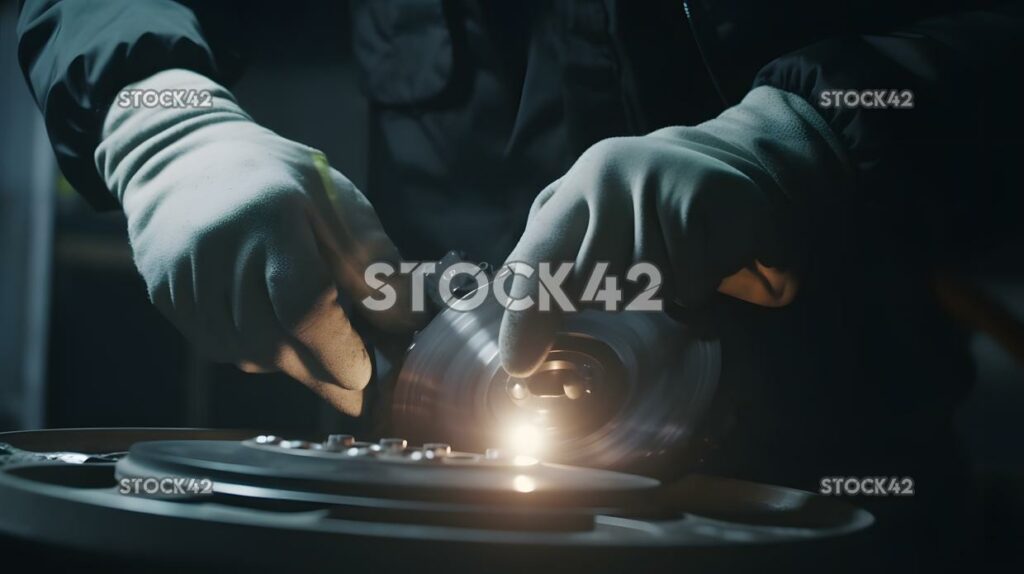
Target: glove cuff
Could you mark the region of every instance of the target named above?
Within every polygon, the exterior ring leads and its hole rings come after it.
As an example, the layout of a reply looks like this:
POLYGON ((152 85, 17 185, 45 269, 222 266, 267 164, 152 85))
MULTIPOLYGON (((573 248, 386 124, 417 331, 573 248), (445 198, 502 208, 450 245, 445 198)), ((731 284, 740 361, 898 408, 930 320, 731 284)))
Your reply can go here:
POLYGON ((104 120, 101 134, 102 140, 95 153, 94 160, 97 169, 110 191, 123 206, 125 193, 132 178, 146 161, 162 151, 170 144, 210 124, 231 121, 253 122, 252 118, 242 110, 229 90, 200 74, 186 69, 170 69, 124 87, 119 93, 104 120))

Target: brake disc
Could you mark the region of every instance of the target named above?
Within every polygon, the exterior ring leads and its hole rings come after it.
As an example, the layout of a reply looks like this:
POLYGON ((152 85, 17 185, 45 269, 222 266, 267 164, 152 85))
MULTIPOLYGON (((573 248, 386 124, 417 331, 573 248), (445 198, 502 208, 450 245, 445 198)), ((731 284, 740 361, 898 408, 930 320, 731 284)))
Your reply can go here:
POLYGON ((719 381, 721 351, 718 341, 701 338, 663 312, 608 312, 589 310, 568 314, 551 352, 535 374, 524 379, 509 376, 501 366, 497 340, 503 308, 491 297, 471 312, 447 308, 417 334, 398 375, 392 395, 392 421, 397 434, 415 439, 441 440, 466 451, 496 446, 520 455, 585 466, 638 471, 683 464, 696 456, 695 443, 719 381))
POLYGON ((819 567, 817 548, 834 558, 839 543, 873 524, 872 515, 841 500, 781 487, 695 475, 669 485, 649 477, 527 460, 498 453, 461 453, 444 444, 413 445, 393 437, 365 443, 343 434, 323 440, 303 440, 261 435, 238 441, 239 432, 177 429, 78 430, 0 434, 0 439, 23 453, 36 448, 38 457, 7 464, 0 456, 0 537, 26 539, 51 549, 72 550, 128 561, 126 571, 146 571, 154 564, 187 566, 189 570, 224 572, 224 568, 319 572, 344 567, 377 572, 408 572, 411 568, 457 572, 521 572, 527 569, 610 572, 622 570, 716 572, 741 566, 760 573, 768 561, 786 572, 809 561, 819 567), (46 455, 80 450, 77 464, 46 455))

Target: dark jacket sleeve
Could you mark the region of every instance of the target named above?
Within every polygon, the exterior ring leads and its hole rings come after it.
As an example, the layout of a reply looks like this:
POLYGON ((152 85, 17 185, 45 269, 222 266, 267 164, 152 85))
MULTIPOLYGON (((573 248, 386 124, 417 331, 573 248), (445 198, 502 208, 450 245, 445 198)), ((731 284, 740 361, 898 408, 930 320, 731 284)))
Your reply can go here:
POLYGON ((60 167, 68 181, 96 208, 106 209, 118 207, 94 167, 93 155, 99 141, 103 118, 116 93, 126 85, 165 69, 185 67, 224 83, 237 73, 241 57, 216 35, 225 27, 217 25, 217 18, 200 19, 199 10, 171 0, 109 0, 102 2, 83 0, 23 0, 18 25, 18 58, 31 90, 44 116, 46 127, 60 167))
POLYGON ((886 34, 834 37, 779 58, 760 70, 754 85, 769 85, 803 96, 823 116, 847 148, 855 176, 853 203, 861 210, 860 233, 880 229, 904 238, 925 256, 939 261, 994 237, 992 225, 1020 218, 1009 206, 1020 206, 1019 179, 1024 123, 1020 100, 1024 83, 1024 3, 1016 2, 985 10, 963 12, 935 17, 886 34), (914 108, 825 106, 821 94, 834 90, 910 90, 914 108))

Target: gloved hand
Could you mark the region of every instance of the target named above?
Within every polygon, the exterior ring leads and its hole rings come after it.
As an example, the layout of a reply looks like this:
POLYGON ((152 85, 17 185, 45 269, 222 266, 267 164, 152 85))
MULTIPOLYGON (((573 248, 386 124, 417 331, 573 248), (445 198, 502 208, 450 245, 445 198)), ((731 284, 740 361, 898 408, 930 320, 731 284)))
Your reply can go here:
MULTIPOLYGON (((355 302, 370 294, 362 275, 367 265, 381 260, 398 264, 399 254, 384 232, 372 207, 350 181, 333 169, 319 151, 285 139, 253 122, 225 88, 190 70, 169 70, 127 87, 142 90, 207 90, 213 98, 210 107, 162 108, 123 108, 115 104, 108 113, 95 159, 99 171, 124 208, 135 261, 155 305, 203 352, 215 360, 234 362, 247 371, 281 370, 308 386, 345 413, 358 414, 362 408, 362 391, 371 376, 371 361, 361 339, 339 304, 339 288, 355 302)), ((387 331, 412 330, 417 318, 403 312, 411 307, 399 304, 390 311, 367 314, 374 326, 387 331)))
MULTIPOLYGON (((540 193, 532 207, 526 230, 506 262, 529 264, 575 262, 563 290, 575 306, 596 262, 609 262, 607 273, 625 281, 627 269, 635 262, 651 262, 662 272, 661 299, 689 306, 699 305, 716 290, 764 306, 788 305, 796 293, 796 275, 784 270, 791 262, 790 233, 796 207, 815 194, 832 193, 849 182, 842 149, 822 118, 801 97, 766 86, 751 91, 740 104, 699 126, 664 128, 643 137, 615 138, 599 142, 583 154, 567 173, 540 193)), ((535 371, 549 350, 562 318, 556 306, 546 313, 536 304, 525 310, 505 310, 500 329, 499 345, 504 367, 512 375, 525 376, 535 371)), ((513 301, 529 297, 537 303, 540 289, 537 272, 530 277, 514 275, 508 290, 513 301)))

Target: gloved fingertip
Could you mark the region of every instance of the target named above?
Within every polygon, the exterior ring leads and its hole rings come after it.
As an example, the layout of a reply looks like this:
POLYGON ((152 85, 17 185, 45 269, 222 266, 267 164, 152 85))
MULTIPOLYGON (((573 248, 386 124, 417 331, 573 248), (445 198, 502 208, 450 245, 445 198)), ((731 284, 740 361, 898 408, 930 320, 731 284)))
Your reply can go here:
POLYGON ((337 344, 316 345, 316 342, 297 340, 280 348, 275 364, 288 375, 313 388, 319 385, 328 385, 351 391, 361 391, 369 384, 372 374, 372 364, 366 349, 361 340, 349 341, 341 341, 337 344))
POLYGON ((337 410, 347 415, 357 417, 363 414, 365 403, 364 393, 360 390, 353 390, 340 388, 332 385, 321 385, 313 389, 319 396, 337 410))
POLYGON ((372 362, 364 345, 361 344, 356 347, 350 347, 348 350, 351 356, 345 361, 340 373, 335 373, 335 377, 341 382, 341 386, 346 389, 360 391, 364 389, 369 383, 372 377, 372 362))
POLYGON ((245 360, 236 361, 236 367, 243 372, 250 374, 262 374, 276 372, 280 370, 275 367, 267 366, 253 361, 245 360))
POLYGON ((531 375, 542 364, 553 344, 558 321, 552 314, 543 314, 527 312, 506 312, 502 320, 499 332, 499 349, 503 368, 509 374, 516 377, 525 377, 531 375))
POLYGON ((316 370, 320 370, 325 375, 324 379, 343 389, 355 391, 362 391, 369 383, 372 376, 372 362, 367 350, 361 339, 352 331, 350 337, 339 337, 337 344, 321 343, 315 351, 316 370))

